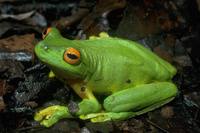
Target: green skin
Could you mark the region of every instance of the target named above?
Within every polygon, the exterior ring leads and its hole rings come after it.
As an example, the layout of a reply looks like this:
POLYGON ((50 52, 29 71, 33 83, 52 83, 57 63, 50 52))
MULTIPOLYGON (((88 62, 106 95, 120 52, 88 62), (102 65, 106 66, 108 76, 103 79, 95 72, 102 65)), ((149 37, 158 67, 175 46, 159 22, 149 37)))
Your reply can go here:
POLYGON ((67 106, 53 105, 36 113, 34 119, 44 126, 49 127, 62 118, 71 118, 78 117, 81 119, 89 119, 93 122, 102 122, 112 120, 124 120, 147 112, 159 107, 173 100, 177 93, 177 88, 171 81, 172 77, 176 74, 176 69, 170 64, 139 44, 135 42, 114 37, 110 37, 105 33, 101 33, 99 37, 92 37, 87 40, 70 40, 62 37, 56 28, 52 28, 50 33, 46 36, 44 40, 35 46, 35 52, 38 58, 48 66, 56 76, 58 78, 70 85, 73 89, 83 100, 78 105, 78 110, 72 115, 69 108, 67 106), (80 59, 79 63, 73 65, 68 63, 63 59, 63 54, 67 48, 74 48, 80 52, 80 59), (106 96, 101 106, 98 100, 94 95, 102 95, 106 96))

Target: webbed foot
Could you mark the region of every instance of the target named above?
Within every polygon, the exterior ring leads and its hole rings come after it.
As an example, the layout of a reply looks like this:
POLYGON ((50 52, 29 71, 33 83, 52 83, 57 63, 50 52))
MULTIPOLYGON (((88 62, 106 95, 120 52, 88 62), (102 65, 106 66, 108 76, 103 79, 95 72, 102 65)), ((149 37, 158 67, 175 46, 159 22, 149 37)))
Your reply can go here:
POLYGON ((35 114, 34 119, 35 120, 39 122, 40 122, 40 124, 46 127, 49 127, 56 123, 57 121, 63 118, 72 118, 72 117, 69 112, 67 107, 63 106, 55 105, 56 106, 51 106, 44 109, 40 111, 35 114))

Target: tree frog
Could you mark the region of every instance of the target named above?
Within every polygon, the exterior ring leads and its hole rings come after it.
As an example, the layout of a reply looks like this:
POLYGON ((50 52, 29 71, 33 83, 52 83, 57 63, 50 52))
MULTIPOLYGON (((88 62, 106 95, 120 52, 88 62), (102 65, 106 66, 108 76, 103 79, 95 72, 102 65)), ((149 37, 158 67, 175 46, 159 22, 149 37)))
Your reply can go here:
POLYGON ((174 99, 177 93, 177 87, 171 80, 176 73, 176 69, 172 65, 165 61, 149 50, 138 43, 128 40, 115 37, 111 37, 106 33, 102 32, 97 36, 92 36, 88 39, 84 40, 70 40, 63 37, 56 28, 52 27, 47 29, 43 36, 44 39, 35 46, 35 52, 38 58, 52 70, 51 75, 54 74, 56 78, 71 86, 76 93, 81 99, 80 103, 77 103, 77 109, 73 112, 68 106, 54 105, 35 113, 34 119, 44 126, 49 127, 56 123, 59 120, 65 118, 73 118, 78 117, 84 120, 88 119, 94 122, 101 122, 113 120, 124 120, 153 110, 169 102, 174 99), (103 100, 100 101, 96 96, 102 96, 103 100))

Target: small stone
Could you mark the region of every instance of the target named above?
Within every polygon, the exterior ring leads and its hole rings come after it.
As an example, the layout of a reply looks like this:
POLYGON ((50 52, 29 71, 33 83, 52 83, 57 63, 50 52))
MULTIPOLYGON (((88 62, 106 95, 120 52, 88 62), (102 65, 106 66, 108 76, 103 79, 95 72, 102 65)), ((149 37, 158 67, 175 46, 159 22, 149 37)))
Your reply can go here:
POLYGON ((177 56, 173 58, 173 61, 177 63, 181 66, 184 67, 188 66, 192 66, 192 62, 189 56, 183 55, 181 56, 177 56))
POLYGON ((39 105, 34 101, 29 101, 25 103, 25 105, 33 108, 37 107, 39 105))
POLYGON ((173 107, 169 106, 165 106, 167 107, 164 107, 161 109, 161 113, 162 117, 167 118, 171 118, 174 114, 173 107))
POLYGON ((91 133, 88 128, 84 127, 81 129, 81 133, 91 133))
POLYGON ((69 111, 69 112, 73 114, 76 113, 79 109, 79 108, 77 103, 71 100, 70 100, 68 105, 69 111))

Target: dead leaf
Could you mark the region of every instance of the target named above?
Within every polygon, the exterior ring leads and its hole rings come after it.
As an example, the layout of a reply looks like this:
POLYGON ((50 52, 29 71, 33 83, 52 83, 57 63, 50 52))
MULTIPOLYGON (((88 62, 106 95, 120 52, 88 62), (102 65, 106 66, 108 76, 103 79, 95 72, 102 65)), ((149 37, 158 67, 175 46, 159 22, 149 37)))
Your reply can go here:
POLYGON ((169 52, 164 49, 163 49, 159 46, 155 47, 153 50, 157 55, 171 63, 172 63, 172 56, 169 52))
POLYGON ((35 11, 32 11, 24 13, 14 15, 12 14, 1 14, 0 17, 0 21, 2 20, 9 19, 13 19, 17 21, 21 21, 20 22, 22 21, 27 24, 30 25, 44 27, 48 26, 47 25, 46 18, 45 20, 44 16, 39 13, 35 11))
MULTIPOLYGON (((109 26, 108 22, 107 17, 110 12, 118 9, 122 9, 125 8, 126 4, 126 0, 118 0, 120 1, 112 0, 100 0, 94 8, 92 12, 87 16, 83 19, 79 25, 79 28, 83 30, 87 35, 88 36, 93 35, 97 35, 102 31, 107 31, 109 30, 109 26)), ((79 38, 78 36, 77 38, 79 38)))
POLYGON ((47 26, 47 22, 44 16, 41 14, 37 12, 35 12, 32 16, 24 20, 25 23, 33 26, 46 27, 47 26))
POLYGON ((32 16, 35 12, 36 11, 30 11, 30 12, 18 14, 17 15, 5 14, 1 14, 0 16, 0 20, 7 19, 9 18, 14 19, 20 21, 28 18, 32 16))
POLYGON ((22 62, 19 62, 11 60, 0 60, 0 69, 4 71, 0 71, 0 76, 1 78, 5 78, 8 80, 6 81, 14 80, 16 81, 24 78, 24 66, 20 63, 22 62))
POLYGON ((0 50, 12 52, 21 51, 27 51, 31 53, 33 52, 34 47, 33 43, 35 38, 34 35, 35 34, 25 34, 27 35, 22 35, 18 36, 16 35, 3 39, 0 40, 0 50))

